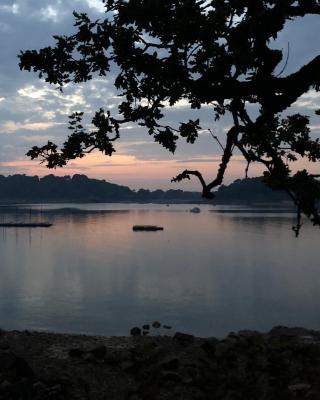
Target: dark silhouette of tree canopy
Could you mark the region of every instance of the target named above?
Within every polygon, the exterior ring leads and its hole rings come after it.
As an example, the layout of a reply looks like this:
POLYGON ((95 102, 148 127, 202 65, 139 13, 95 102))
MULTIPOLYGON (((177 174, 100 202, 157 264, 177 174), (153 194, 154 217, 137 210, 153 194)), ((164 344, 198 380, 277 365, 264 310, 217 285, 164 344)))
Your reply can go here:
MULTIPOLYGON (((199 193, 195 192, 185 192, 181 190, 170 190, 166 191, 158 190, 151 191, 142 189, 134 191, 127 187, 107 182, 104 180, 91 179, 84 175, 76 174, 72 177, 68 176, 61 177, 53 175, 49 175, 42 177, 16 174, 7 176, 0 175, 0 202, 6 203, 29 202, 134 202, 170 202, 191 203, 199 200, 199 193)), ((269 189, 267 197, 272 201, 272 193, 269 189)))
POLYGON ((227 112, 232 116, 233 124, 226 135, 225 143, 218 141, 223 150, 220 165, 213 180, 207 183, 199 171, 185 170, 172 180, 179 181, 195 176, 201 182, 203 197, 213 197, 211 190, 222 183, 226 169, 235 152, 240 152, 248 163, 261 163, 265 168, 265 182, 273 189, 287 191, 298 208, 297 232, 301 226, 300 217, 302 211, 315 224, 320 224, 317 202, 320 198, 320 184, 316 176, 303 169, 293 174, 289 165, 302 157, 316 163, 320 158, 320 143, 311 137, 308 116, 298 114, 282 117, 283 113, 305 93, 311 89, 320 90, 320 55, 292 74, 276 73, 286 62, 286 50, 273 49, 269 43, 276 38, 288 21, 311 14, 320 14, 320 0, 104 0, 106 11, 104 20, 91 21, 87 15, 74 12, 76 33, 70 36, 55 36, 56 46, 20 53, 20 69, 37 72, 48 82, 62 87, 69 82, 80 83, 92 79, 95 75, 112 77, 110 70, 117 71, 114 84, 124 98, 115 116, 103 108, 96 112, 92 120, 95 130, 89 132, 82 124, 83 112, 70 115, 70 135, 60 150, 51 142, 42 147, 33 147, 27 154, 33 159, 40 157, 50 168, 64 165, 69 161, 97 149, 110 156, 114 151, 114 143, 120 136, 122 124, 134 122, 144 127, 154 139, 170 151, 174 153, 179 136, 194 144, 200 129, 200 119, 181 122, 178 126, 167 125, 164 116, 164 108, 173 106, 182 99, 188 101, 192 109, 200 109, 203 105, 212 106, 215 121, 227 112), (248 112, 253 105, 255 112, 248 112))

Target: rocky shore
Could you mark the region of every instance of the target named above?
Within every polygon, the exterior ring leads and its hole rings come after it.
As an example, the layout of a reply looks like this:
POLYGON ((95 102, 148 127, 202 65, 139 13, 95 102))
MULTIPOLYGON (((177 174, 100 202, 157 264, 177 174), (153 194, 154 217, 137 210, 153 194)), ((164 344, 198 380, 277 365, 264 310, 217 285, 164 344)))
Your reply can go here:
POLYGON ((117 400, 218 399, 216 400, 320 399, 320 332, 297 328, 276 327, 267 333, 244 331, 229 334, 226 338, 220 340, 213 338, 198 338, 181 333, 171 336, 158 336, 102 337, 33 332, 0 331, 0 399, 21 400, 54 400, 69 399, 98 400, 102 399, 117 400))

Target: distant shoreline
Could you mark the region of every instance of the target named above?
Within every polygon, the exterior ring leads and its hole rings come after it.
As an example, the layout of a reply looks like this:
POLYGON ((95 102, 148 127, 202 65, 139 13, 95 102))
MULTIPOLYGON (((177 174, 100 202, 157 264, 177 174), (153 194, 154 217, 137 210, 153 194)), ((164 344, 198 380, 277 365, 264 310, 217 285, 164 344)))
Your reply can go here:
POLYGON ((171 204, 245 204, 280 203, 290 200, 286 193, 279 191, 273 191, 264 184, 261 177, 236 180, 228 186, 222 185, 213 193, 214 199, 203 198, 201 192, 189 191, 178 189, 164 190, 160 189, 152 190, 145 189, 133 190, 128 187, 110 183, 104 180, 91 179, 84 175, 77 174, 72 177, 68 176, 62 177, 51 175, 40 178, 36 176, 14 175, 7 177, 0 175, 0 204, 11 204, 21 203, 29 204, 40 203, 102 203, 171 204))
POLYGON ((6 201, 0 202, 0 206, 22 206, 27 205, 64 204, 92 204, 96 205, 101 204, 121 204, 144 205, 180 205, 202 205, 221 206, 226 205, 239 206, 262 207, 266 207, 270 206, 275 207, 281 207, 286 206, 294 209, 294 206, 291 201, 280 201, 276 202, 272 201, 268 202, 264 201, 258 202, 246 202, 220 201, 211 200, 195 201, 173 201, 169 202, 163 201, 85 201, 66 199, 68 200, 54 201, 47 200, 29 201, 25 201, 21 200, 17 201, 6 201))

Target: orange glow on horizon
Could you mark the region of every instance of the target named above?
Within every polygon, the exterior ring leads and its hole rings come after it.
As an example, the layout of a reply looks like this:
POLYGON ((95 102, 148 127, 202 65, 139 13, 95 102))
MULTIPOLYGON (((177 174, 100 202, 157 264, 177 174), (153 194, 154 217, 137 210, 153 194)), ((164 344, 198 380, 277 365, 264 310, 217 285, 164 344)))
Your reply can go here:
MULTIPOLYGON (((79 174, 84 174, 91 178, 103 179, 114 183, 128 186, 133 189, 141 188, 152 189, 179 189, 200 191, 201 189, 199 182, 196 178, 179 183, 171 183, 171 179, 185 169, 198 170, 202 172, 204 177, 209 181, 213 179, 220 163, 219 158, 212 156, 213 161, 209 162, 207 157, 201 162, 189 162, 176 160, 141 160, 132 155, 122 154, 116 154, 111 157, 109 157, 97 152, 91 154, 84 158, 71 161, 66 167, 52 170, 48 169, 37 161, 32 161, 26 158, 22 158, 14 161, 0 163, 3 171, 7 169, 5 175, 19 173, 29 175, 33 175, 44 176, 50 174, 61 176, 79 174)), ((229 165, 224 181, 227 185, 234 180, 240 178, 244 178, 246 164, 241 156, 234 156, 233 160, 229 165)), ((320 171, 318 164, 311 164, 299 159, 295 164, 295 170, 307 168, 314 173, 319 173, 320 171)), ((252 164, 249 171, 249 176, 252 177, 262 175, 264 170, 261 165, 252 164)))

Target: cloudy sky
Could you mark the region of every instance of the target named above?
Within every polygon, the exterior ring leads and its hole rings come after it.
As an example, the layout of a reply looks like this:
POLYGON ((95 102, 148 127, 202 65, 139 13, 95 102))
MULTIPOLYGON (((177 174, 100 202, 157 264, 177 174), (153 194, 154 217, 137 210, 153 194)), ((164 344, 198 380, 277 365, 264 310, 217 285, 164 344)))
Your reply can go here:
MULTIPOLYGON (((70 85, 61 95, 54 87, 43 82, 33 73, 19 71, 17 54, 22 50, 37 49, 54 43, 52 35, 73 33, 73 20, 72 11, 86 12, 93 18, 103 18, 103 7, 100 0, 0 0, 0 52, 1 56, 0 67, 0 174, 23 173, 42 176, 52 172, 37 162, 28 160, 25 154, 31 146, 43 144, 50 140, 61 144, 67 133, 66 124, 68 115, 73 112, 82 110, 89 116, 100 107, 115 109, 118 99, 111 81, 96 78, 89 83, 80 86, 70 85)), ((84 159, 70 163, 68 167, 52 171, 59 175, 71 175, 77 173, 84 173, 91 177, 102 178, 112 182, 128 185, 132 188, 179 188, 199 190, 198 181, 186 182, 178 185, 170 183, 170 178, 176 175, 185 168, 200 169, 206 177, 213 177, 218 166, 220 153, 219 148, 206 129, 211 128, 222 140, 230 122, 227 118, 216 125, 213 120, 213 113, 208 107, 198 112, 204 129, 196 145, 189 145, 180 140, 178 148, 174 156, 157 144, 139 127, 127 125, 116 147, 118 152, 110 158, 97 153, 92 154, 84 159)), ((290 42, 290 55, 285 74, 292 72, 320 53, 320 43, 318 36, 320 29, 320 18, 310 17, 290 22, 274 46, 286 49, 290 42)), ((296 103, 292 111, 312 116, 315 109, 320 108, 320 95, 311 91, 296 103)), ((194 116, 186 105, 182 103, 167 113, 170 122, 182 122, 194 116)), ((244 176, 245 164, 241 158, 236 156, 228 171, 226 183, 244 176)), ((320 119, 312 118, 312 131, 316 137, 320 131, 320 119)), ((262 172, 253 166, 250 172, 251 177, 262 172)), ((313 164, 312 169, 319 173, 319 167, 313 164)))

